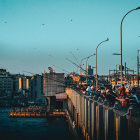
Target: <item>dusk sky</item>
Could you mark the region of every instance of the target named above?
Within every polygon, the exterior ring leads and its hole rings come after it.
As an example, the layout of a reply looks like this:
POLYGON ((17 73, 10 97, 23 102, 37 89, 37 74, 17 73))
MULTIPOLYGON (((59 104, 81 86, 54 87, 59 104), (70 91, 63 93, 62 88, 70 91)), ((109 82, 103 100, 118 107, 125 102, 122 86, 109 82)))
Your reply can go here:
MULTIPOLYGON (((140 0, 0 0, 0 68, 5 68, 12 73, 23 73, 23 71, 28 71, 34 73, 39 73, 44 72, 44 70, 48 71, 49 66, 54 68, 56 72, 63 72, 52 65, 57 65, 70 72, 77 71, 77 68, 65 59, 68 58, 75 62, 74 54, 78 61, 85 57, 94 53, 97 45, 108 37, 109 41, 102 44, 98 49, 98 68, 99 74, 108 74, 108 70, 116 68, 116 64, 120 64, 120 56, 113 56, 112 53, 120 53, 120 25, 122 17, 130 10, 140 6, 140 0)), ((125 19, 123 23, 123 65, 126 61, 127 67, 137 70, 137 50, 140 49, 140 26, 140 9, 129 14, 125 19)), ((95 67, 96 62, 95 55, 89 59, 88 63, 95 67)))

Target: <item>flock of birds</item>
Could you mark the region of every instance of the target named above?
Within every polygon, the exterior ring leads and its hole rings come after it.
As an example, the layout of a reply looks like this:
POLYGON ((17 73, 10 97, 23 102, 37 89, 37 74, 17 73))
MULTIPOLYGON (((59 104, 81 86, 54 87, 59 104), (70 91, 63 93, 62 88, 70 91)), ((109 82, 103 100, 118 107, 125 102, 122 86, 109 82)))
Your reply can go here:
MULTIPOLYGON (((47 24, 43 23, 42 22, 42 26, 45 26, 47 24)), ((6 21, 2 22, 6 24, 8 22, 6 21)), ((70 23, 71 22, 74 20, 70 19, 70 23)))

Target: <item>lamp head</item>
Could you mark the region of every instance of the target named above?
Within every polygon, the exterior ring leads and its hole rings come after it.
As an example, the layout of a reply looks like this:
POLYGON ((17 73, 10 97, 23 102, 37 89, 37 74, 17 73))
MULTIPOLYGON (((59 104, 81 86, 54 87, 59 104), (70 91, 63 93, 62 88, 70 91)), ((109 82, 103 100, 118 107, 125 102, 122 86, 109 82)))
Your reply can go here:
POLYGON ((109 41, 109 38, 107 38, 106 41, 109 41))
POLYGON ((140 9, 140 7, 137 7, 136 10, 140 9))
POLYGON ((112 55, 120 55, 120 53, 112 53, 112 55))

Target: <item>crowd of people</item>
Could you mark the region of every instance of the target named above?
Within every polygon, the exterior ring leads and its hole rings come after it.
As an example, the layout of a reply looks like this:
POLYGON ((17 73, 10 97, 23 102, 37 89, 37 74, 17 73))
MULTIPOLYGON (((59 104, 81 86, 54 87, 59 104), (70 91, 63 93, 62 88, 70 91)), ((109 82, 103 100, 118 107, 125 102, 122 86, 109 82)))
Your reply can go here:
POLYGON ((95 85, 88 84, 87 86, 87 84, 83 85, 82 84, 78 84, 76 87, 76 89, 80 91, 80 93, 88 96, 92 96, 95 97, 96 100, 103 102, 107 102, 110 103, 108 104, 112 106, 114 105, 116 101, 120 101, 120 102, 123 108, 124 107, 128 107, 133 101, 133 104, 139 104, 139 102, 138 98, 135 93, 136 93, 135 87, 127 88, 123 85, 120 87, 116 87, 112 88, 112 87, 108 85, 100 86, 98 84, 97 88, 95 85))

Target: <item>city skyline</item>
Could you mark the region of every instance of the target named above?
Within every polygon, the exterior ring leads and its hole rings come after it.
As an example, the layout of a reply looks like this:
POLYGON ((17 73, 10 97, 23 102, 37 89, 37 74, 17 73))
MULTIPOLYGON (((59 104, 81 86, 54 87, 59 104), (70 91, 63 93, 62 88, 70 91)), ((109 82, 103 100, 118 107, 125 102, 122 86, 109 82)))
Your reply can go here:
MULTIPOLYGON (((76 61, 72 54, 74 54, 80 63, 81 59, 94 53, 95 53, 97 45, 108 37, 109 41, 103 44, 98 50, 98 70, 99 74, 108 74, 108 70, 116 67, 116 64, 120 64, 120 56, 113 56, 112 53, 120 53, 120 23, 123 16, 130 10, 138 7, 140 3, 138 0, 123 0, 113 1, 109 0, 105 1, 101 0, 90 0, 86 1, 82 0, 73 0, 69 1, 60 0, 59 2, 56 0, 30 0, 26 1, 18 0, 0 0, 0 49, 1 47, 0 56, 0 67, 6 69, 12 73, 25 73, 22 71, 27 71, 39 74, 45 70, 48 71, 48 66, 53 67, 57 71, 61 71, 52 65, 58 65, 71 72, 77 70, 77 68, 65 59, 68 58, 75 62, 76 61)), ((123 25, 123 65, 125 61, 128 67, 137 70, 137 51, 140 47, 140 10, 137 10, 125 18, 123 25)), ((96 62, 96 59, 94 55, 88 61, 90 65, 95 66, 96 62)))

